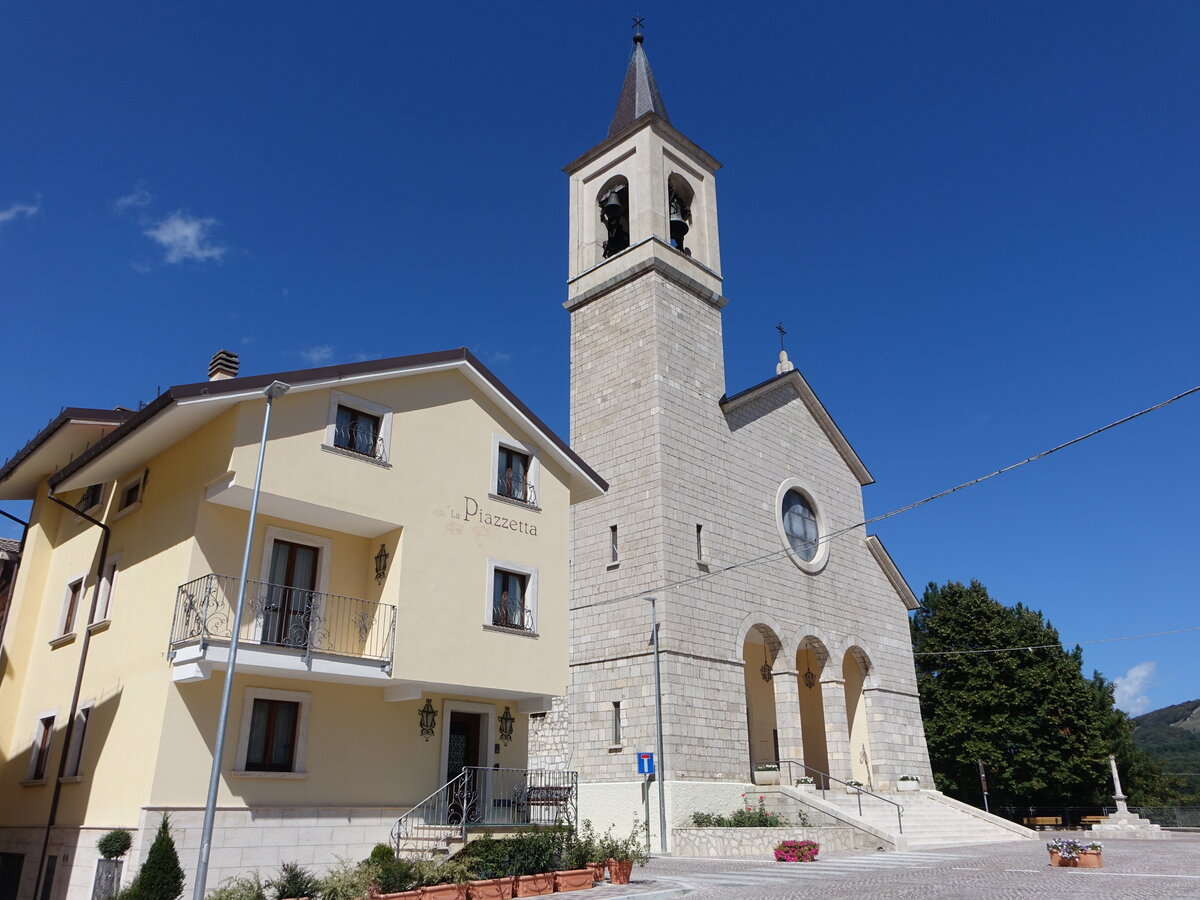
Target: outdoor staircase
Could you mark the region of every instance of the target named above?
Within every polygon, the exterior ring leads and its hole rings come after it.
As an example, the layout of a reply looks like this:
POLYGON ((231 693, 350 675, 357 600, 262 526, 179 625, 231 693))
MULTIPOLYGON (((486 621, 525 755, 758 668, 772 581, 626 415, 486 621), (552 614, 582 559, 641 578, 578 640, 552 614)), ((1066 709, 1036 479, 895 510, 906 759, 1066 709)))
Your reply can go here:
POLYGON ((840 789, 817 793, 786 787, 760 789, 766 808, 793 818, 802 809, 814 824, 827 824, 835 820, 857 826, 889 849, 910 849, 923 847, 1023 840, 1036 838, 1035 832, 946 797, 936 791, 892 792, 887 796, 903 806, 902 818, 898 821, 896 807, 882 799, 864 793, 861 797, 861 815, 858 796, 840 789))

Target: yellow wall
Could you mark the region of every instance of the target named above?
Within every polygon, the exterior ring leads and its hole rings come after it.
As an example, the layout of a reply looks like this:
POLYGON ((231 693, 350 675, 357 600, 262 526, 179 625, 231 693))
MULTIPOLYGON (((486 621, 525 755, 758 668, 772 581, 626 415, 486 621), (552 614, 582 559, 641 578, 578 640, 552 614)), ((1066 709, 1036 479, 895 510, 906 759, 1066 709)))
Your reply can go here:
MULTIPOLYGON (((466 686, 540 695, 563 694, 567 678, 568 487, 566 473, 542 458, 538 510, 493 499, 492 440, 496 433, 529 445, 528 435, 453 371, 343 388, 344 392, 394 409, 389 468, 321 449, 331 397, 328 390, 294 391, 274 403, 263 491, 395 524, 372 538, 341 533, 317 521, 298 522, 261 514, 254 535, 249 578, 258 579, 269 525, 331 540, 327 591, 397 607, 395 680, 465 686, 456 698, 513 708, 516 738, 494 760, 504 766, 524 766, 528 717, 517 713, 517 701, 479 700, 466 686), (537 638, 487 629, 488 559, 506 560, 537 568, 537 638), (462 518, 467 496, 484 512, 526 522, 517 532, 462 518), (376 585, 373 558, 382 542, 392 556, 385 582, 376 585)), ((59 823, 103 826, 135 823, 138 809, 146 804, 198 806, 204 802, 223 672, 197 683, 174 684, 169 639, 179 585, 210 573, 235 576, 239 573, 248 512, 205 500, 205 487, 232 471, 238 485, 252 485, 264 405, 260 400, 239 404, 144 464, 150 470, 141 509, 115 516, 113 483, 107 485, 105 518, 112 526, 110 554, 121 554, 110 625, 92 635, 81 698, 95 702, 84 751, 82 782, 63 785, 59 823)), ((21 787, 38 711, 60 709, 48 772, 56 774, 94 576, 101 531, 45 499, 44 488, 36 501, 0 662, 0 825, 44 823, 52 786, 21 787), (90 570, 73 642, 51 649, 67 581, 90 570)), ((418 701, 386 703, 381 687, 241 674, 235 683, 226 755, 228 772, 235 754, 246 685, 311 693, 307 778, 229 777, 223 783, 221 801, 263 805, 401 805, 421 799, 438 787, 440 736, 427 742, 418 735, 418 701)), ((429 693, 440 710, 444 694, 429 693)))

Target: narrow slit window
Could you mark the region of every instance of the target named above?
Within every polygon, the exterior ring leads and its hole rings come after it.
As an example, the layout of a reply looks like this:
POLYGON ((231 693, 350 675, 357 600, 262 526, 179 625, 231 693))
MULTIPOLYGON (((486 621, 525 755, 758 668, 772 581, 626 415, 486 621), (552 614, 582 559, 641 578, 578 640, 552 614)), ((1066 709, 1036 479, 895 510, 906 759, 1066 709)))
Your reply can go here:
POLYGON ((618 526, 613 524, 610 528, 610 563, 616 563, 619 561, 618 526))
POLYGON ((698 523, 695 530, 696 538, 696 558, 699 562, 705 560, 703 533, 703 525, 698 523))
POLYGON ((614 746, 621 745, 622 741, 621 716, 621 701, 612 701, 612 743, 614 746))
POLYGON ((59 636, 71 634, 74 630, 74 625, 80 601, 82 597, 84 582, 82 578, 69 582, 64 600, 64 607, 59 630, 59 636))

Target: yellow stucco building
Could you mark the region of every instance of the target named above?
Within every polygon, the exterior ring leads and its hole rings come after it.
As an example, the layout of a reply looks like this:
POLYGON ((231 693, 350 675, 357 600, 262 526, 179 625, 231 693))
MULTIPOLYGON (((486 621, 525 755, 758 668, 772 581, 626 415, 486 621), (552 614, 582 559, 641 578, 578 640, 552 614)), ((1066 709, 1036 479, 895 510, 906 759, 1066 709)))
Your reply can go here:
POLYGON ((0 654, 0 878, 11 897, 31 898, 41 870, 39 900, 90 898, 100 834, 119 826, 136 834, 124 877, 136 870, 163 809, 171 812, 182 863, 194 872, 260 446, 266 450, 254 525, 208 881, 290 860, 320 866, 390 839, 399 817, 467 767, 496 772, 473 802, 520 821, 530 722, 568 682, 568 554, 570 505, 602 495, 607 484, 465 349, 445 352, 260 376, 236 377, 236 357, 218 353, 206 382, 172 387, 140 411, 67 409, 0 469, 0 498, 34 501, 0 654), (277 380, 291 388, 273 402, 267 441, 261 442, 268 385, 277 380))

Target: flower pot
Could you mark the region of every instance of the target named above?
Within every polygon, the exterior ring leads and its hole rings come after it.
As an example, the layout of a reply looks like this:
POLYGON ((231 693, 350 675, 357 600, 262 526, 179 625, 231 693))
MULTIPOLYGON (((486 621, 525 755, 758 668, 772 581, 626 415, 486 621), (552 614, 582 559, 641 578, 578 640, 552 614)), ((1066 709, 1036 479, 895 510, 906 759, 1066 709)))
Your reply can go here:
POLYGON ((902 780, 897 782, 896 787, 897 791, 904 792, 916 791, 919 790, 920 781, 902 780))
POLYGON ((818 786, 814 783, 801 783, 794 786, 801 791, 806 791, 815 792, 818 786))
POLYGON ((593 874, 591 867, 582 869, 558 871, 554 872, 554 888, 556 892, 565 892, 592 888, 593 874))
POLYGON ((417 900, 420 895, 420 888, 401 892, 387 893, 374 893, 368 894, 373 900, 417 900))
POLYGON ((610 882, 613 884, 629 884, 633 865, 632 859, 616 860, 610 858, 607 862, 610 882))
POLYGON ((755 771, 753 774, 754 783, 757 785, 778 785, 780 782, 780 774, 778 770, 772 771, 755 771))
POLYGON ((554 893, 554 878, 553 873, 541 873, 533 875, 516 876, 514 880, 515 886, 514 897, 528 897, 554 893))
POLYGON ((445 883, 431 886, 420 887, 418 896, 423 900, 467 900, 468 894, 468 886, 465 882, 460 884, 450 883, 445 883))
POLYGON ((1077 859, 1068 859, 1063 857, 1057 852, 1052 850, 1050 853, 1051 866, 1056 867, 1075 867, 1079 864, 1077 859))
POLYGON ((859 786, 844 785, 846 786, 844 788, 846 793, 851 794, 855 794, 859 792, 860 788, 859 786))
POLYGON ((513 877, 508 877, 472 881, 468 882, 468 892, 469 900, 511 900, 514 890, 513 877))
POLYGON ((1078 868, 1099 868, 1103 867, 1102 858, 1102 852, 1093 850, 1082 850, 1077 861, 1078 868))
POLYGON ((593 882, 600 882, 604 881, 605 875, 605 862, 595 862, 589 864, 593 879, 593 882))

